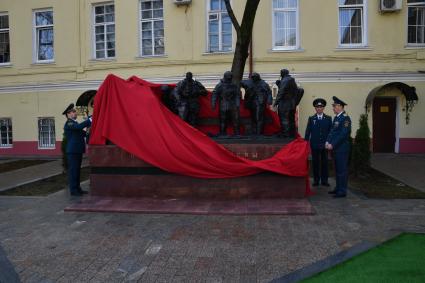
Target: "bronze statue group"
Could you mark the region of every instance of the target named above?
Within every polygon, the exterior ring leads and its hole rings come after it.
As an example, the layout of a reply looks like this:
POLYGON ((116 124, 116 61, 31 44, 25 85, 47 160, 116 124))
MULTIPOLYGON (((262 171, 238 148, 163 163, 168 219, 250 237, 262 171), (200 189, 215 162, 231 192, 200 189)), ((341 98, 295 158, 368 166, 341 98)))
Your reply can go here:
MULTIPOLYGON (((266 107, 272 105, 277 108, 280 124, 280 132, 278 136, 284 138, 295 138, 297 134, 295 119, 296 108, 304 94, 304 90, 299 88, 287 69, 281 69, 280 74, 280 79, 276 81, 278 92, 274 104, 271 89, 258 73, 253 73, 248 80, 244 80, 237 84, 233 82, 233 77, 230 71, 225 72, 223 77, 213 90, 211 98, 211 107, 214 111, 218 104, 219 122, 219 132, 218 137, 228 137, 227 132, 228 121, 231 121, 233 128, 233 137, 240 137, 240 102, 244 101, 244 106, 250 111, 251 121, 251 135, 260 136, 264 134, 265 118, 266 107), (240 100, 242 96, 241 87, 245 90, 244 100, 240 100)), ((335 167, 336 181, 336 188, 328 192, 338 198, 346 196, 348 176, 348 159, 350 147, 351 120, 344 110, 346 103, 334 96, 333 110, 336 115, 334 119, 323 113, 326 102, 323 98, 314 99, 313 103, 316 113, 309 117, 304 138, 310 143, 313 167, 314 179, 313 186, 329 186, 328 179, 328 152, 332 150, 335 167)), ((183 120, 193 126, 197 126, 200 110, 200 97, 209 95, 206 89, 199 81, 194 80, 192 72, 187 72, 185 78, 178 82, 175 88, 165 85, 161 85, 162 97, 162 102, 183 120)), ((79 186, 79 174, 82 155, 85 150, 84 133, 83 129, 91 125, 91 118, 80 124, 76 121, 76 112, 72 103, 63 113, 67 118, 64 129, 68 144, 66 150, 68 161, 68 170, 70 191, 71 195, 81 195, 85 193, 79 186)))

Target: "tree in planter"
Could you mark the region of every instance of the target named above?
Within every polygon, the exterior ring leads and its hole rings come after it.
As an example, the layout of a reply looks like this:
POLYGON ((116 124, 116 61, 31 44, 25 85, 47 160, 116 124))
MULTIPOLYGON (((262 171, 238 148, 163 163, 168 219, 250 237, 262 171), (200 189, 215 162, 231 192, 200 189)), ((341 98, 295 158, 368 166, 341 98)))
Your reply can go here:
POLYGON ((368 118, 367 114, 361 114, 359 121, 359 127, 356 134, 353 144, 352 150, 351 163, 354 174, 357 175, 366 171, 370 168, 371 151, 370 150, 370 130, 368 124, 368 118))
POLYGON ((246 62, 249 52, 248 52, 252 37, 252 31, 256 13, 260 0, 247 0, 241 24, 239 24, 235 16, 229 0, 224 0, 228 14, 231 20, 236 32, 237 38, 234 56, 231 70, 233 75, 233 83, 239 84, 242 79, 246 62))

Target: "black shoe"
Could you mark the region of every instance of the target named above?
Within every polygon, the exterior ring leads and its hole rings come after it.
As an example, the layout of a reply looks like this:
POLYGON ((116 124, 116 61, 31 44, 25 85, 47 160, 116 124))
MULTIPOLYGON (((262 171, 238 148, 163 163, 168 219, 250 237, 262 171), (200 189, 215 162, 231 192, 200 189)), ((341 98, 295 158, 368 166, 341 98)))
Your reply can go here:
POLYGON ((320 185, 319 184, 318 182, 317 182, 315 182, 311 185, 315 187, 320 185))
POLYGON ((328 183, 322 183, 322 186, 329 187, 330 187, 330 184, 328 183))
POLYGON ((346 196, 346 194, 336 194, 332 197, 337 198, 345 198, 346 196))
POLYGON ((88 194, 88 191, 82 190, 80 190, 79 193, 82 194, 88 194))
POLYGON ((82 196, 82 193, 78 192, 71 192, 70 195, 73 196, 82 196))
POLYGON ((336 190, 331 190, 333 191, 328 191, 328 194, 336 194, 336 190))

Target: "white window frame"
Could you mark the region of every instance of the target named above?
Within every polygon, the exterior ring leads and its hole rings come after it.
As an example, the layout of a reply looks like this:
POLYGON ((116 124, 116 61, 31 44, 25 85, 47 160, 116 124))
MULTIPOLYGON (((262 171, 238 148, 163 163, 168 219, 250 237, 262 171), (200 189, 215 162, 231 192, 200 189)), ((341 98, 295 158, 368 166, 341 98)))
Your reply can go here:
POLYGON ((11 139, 12 140, 10 144, 9 141, 9 133, 8 129, 6 129, 7 143, 5 144, 2 143, 1 136, 1 128, 0 131, 0 148, 12 148, 13 146, 13 128, 12 119, 9 117, 1 117, 0 120, 7 120, 10 125, 12 125, 11 136, 12 136, 11 139))
POLYGON ((111 2, 93 3, 92 8, 92 59, 95 60, 111 60, 115 59, 117 54, 116 43, 116 23, 115 6, 115 2, 111 2), (108 56, 107 51, 108 50, 107 45, 107 25, 109 25, 113 22, 105 22, 101 24, 96 24, 96 15, 95 8, 101 6, 106 6, 109 5, 114 5, 114 23, 113 21, 114 28, 115 48, 114 46, 115 55, 110 57, 108 56), (105 57, 101 58, 97 58, 96 53, 96 26, 98 26, 99 25, 103 25, 104 27, 105 57))
MULTIPOLYGON (((216 12, 211 12, 210 8, 211 4, 211 0, 206 0, 206 50, 205 52, 209 54, 232 53, 234 50, 234 29, 233 24, 231 21, 232 30, 231 34, 232 38, 232 42, 231 49, 229 50, 223 50, 222 41, 222 23, 221 25, 222 19, 222 12, 217 10, 216 12), (210 14, 218 14, 219 28, 219 50, 217 51, 212 51, 210 50, 209 39, 209 18, 210 14)), ((225 9, 225 10, 227 14, 227 10, 225 9)), ((232 1, 229 2, 232 4, 232 1)))
POLYGON ((297 4, 297 8, 274 8, 273 4, 273 0, 271 0, 272 16, 271 14, 272 20, 272 50, 295 50, 300 49, 300 37, 299 18, 299 0, 296 0, 297 4), (276 40, 275 19, 275 13, 276 11, 285 12, 291 12, 295 11, 296 13, 296 42, 294 46, 276 46, 275 44, 276 40))
POLYGON ((409 17, 409 8, 414 7, 418 7, 416 6, 423 7, 424 7, 425 10, 425 3, 423 2, 418 2, 416 3, 405 3, 407 4, 406 23, 406 46, 409 47, 425 47, 425 42, 423 43, 410 43, 408 42, 409 38, 409 21, 408 23, 409 17))
POLYGON ((142 57, 162 57, 166 55, 166 51, 165 50, 166 46, 165 41, 165 25, 164 10, 165 12, 164 1, 166 1, 167 0, 162 0, 163 4, 163 14, 162 18, 142 19, 142 2, 147 2, 153 0, 139 0, 139 7, 138 11, 139 17, 139 56, 142 57), (164 44, 164 52, 161 54, 155 54, 154 35, 153 22, 161 20, 162 19, 163 23, 164 34, 163 38, 164 44), (144 22, 151 22, 152 24, 152 54, 150 55, 144 55, 143 52, 143 46, 142 27, 142 23, 144 22))
POLYGON ((9 20, 9 27, 7 28, 1 29, 0 27, 0 33, 8 33, 9 35, 9 61, 7 62, 0 63, 0 66, 10 65, 11 64, 10 59, 11 54, 10 45, 10 20, 8 12, 0 12, 0 16, 8 16, 9 20))
POLYGON ((38 125, 38 149, 55 149, 56 147, 56 138, 55 121, 54 117, 39 117, 37 121, 38 125), (41 134, 42 134, 41 130, 42 130, 40 126, 41 120, 49 120, 53 121, 53 123, 48 125, 49 129, 47 133, 48 135, 47 137, 48 143, 43 143, 41 134), (52 129, 52 124, 53 126, 53 132, 52 129))
POLYGON ((45 9, 37 9, 33 10, 33 62, 38 63, 51 63, 55 62, 55 58, 54 43, 55 39, 54 30, 54 21, 53 19, 53 24, 49 25, 37 26, 36 23, 36 13, 41 12, 45 12, 50 11, 54 16, 53 8, 47 8, 45 9), (39 60, 38 57, 39 46, 38 45, 38 34, 37 32, 38 28, 45 28, 47 27, 52 27, 53 33, 53 58, 51 59, 43 60, 39 60))
POLYGON ((338 13, 337 12, 338 21, 338 46, 341 48, 356 48, 367 47, 368 45, 368 0, 363 0, 363 4, 359 5, 360 4, 350 5, 341 5, 339 4, 339 0, 335 0, 337 1, 338 13), (351 44, 345 44, 341 43, 341 34, 340 30, 341 26, 340 19, 340 9, 341 7, 348 8, 355 8, 362 7, 362 43, 355 44, 349 43, 351 44))

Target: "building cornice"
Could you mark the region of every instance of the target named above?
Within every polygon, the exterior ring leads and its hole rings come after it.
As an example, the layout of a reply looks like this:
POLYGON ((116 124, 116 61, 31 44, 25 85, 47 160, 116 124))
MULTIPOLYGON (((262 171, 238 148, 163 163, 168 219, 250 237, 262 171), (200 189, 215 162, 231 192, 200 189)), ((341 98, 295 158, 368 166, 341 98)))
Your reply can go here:
MULTIPOLYGON (((381 83, 383 84, 391 82, 425 82, 425 73, 417 72, 393 72, 389 73, 381 72, 326 72, 319 73, 313 72, 308 72, 304 73, 293 73, 292 76, 295 77, 298 83, 362 83, 366 82, 371 83, 381 83)), ((73 81, 53 82, 26 84, 20 84, 4 86, 0 86, 0 94, 5 93, 18 93, 29 92, 52 91, 72 91, 79 90, 84 91, 90 89, 97 89, 104 80, 83 80, 79 81, 73 81)), ((208 88, 213 88, 218 82, 223 75, 199 75, 194 78, 201 82, 208 88)), ((149 81, 156 83, 175 83, 183 79, 183 76, 170 76, 166 77, 149 77, 143 78, 149 81)), ((261 77, 271 85, 279 78, 279 74, 275 73, 262 73, 261 77)))

